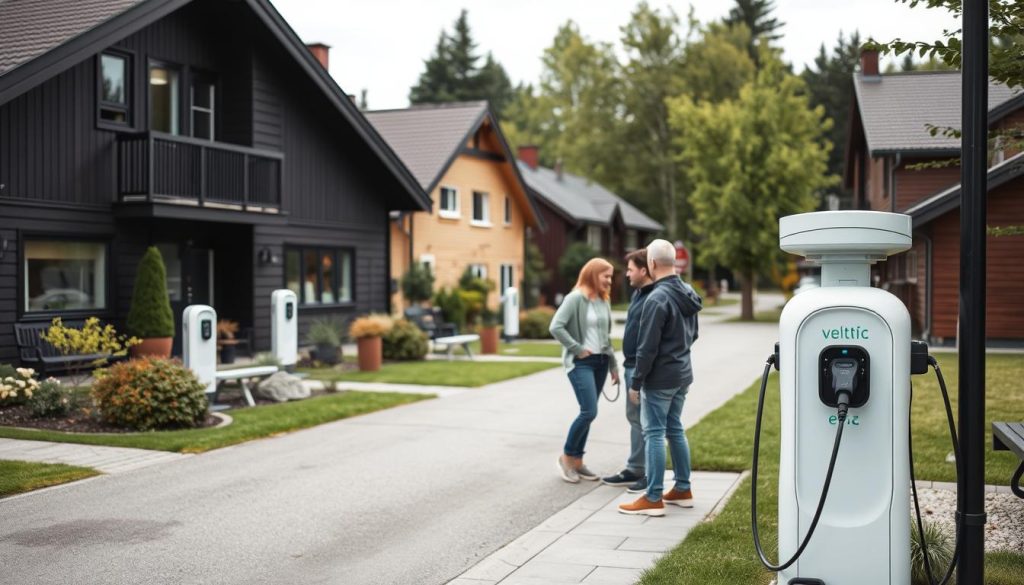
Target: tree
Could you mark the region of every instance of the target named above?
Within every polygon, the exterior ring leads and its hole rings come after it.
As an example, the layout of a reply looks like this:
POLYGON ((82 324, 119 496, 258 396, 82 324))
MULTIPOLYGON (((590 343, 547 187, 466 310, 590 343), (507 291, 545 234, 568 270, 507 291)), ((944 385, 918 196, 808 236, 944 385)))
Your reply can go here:
POLYGON ((429 266, 420 262, 414 262, 406 273, 402 276, 400 284, 403 295, 409 303, 414 304, 430 300, 433 295, 433 289, 435 278, 429 266))
POLYGON ((536 307, 539 302, 540 289, 550 276, 541 251, 535 243, 531 241, 526 245, 521 295, 523 309, 530 309, 536 307))
MULTIPOLYGON (((1017 0, 989 0, 990 43, 989 64, 989 76, 997 81, 1012 87, 1024 86, 1024 3, 1017 0)), ((866 47, 893 54, 897 56, 916 51, 919 57, 936 57, 954 69, 959 69, 961 61, 961 29, 944 30, 942 38, 932 41, 908 41, 898 38, 884 44, 870 39, 866 47)), ((894 0, 915 7, 922 5, 933 9, 944 8, 959 18, 962 14, 962 0, 894 0)))
POLYGON ((700 38, 688 43, 685 50, 685 66, 682 73, 685 92, 695 100, 717 102, 737 97, 741 88, 754 79, 756 72, 756 65, 747 52, 751 37, 749 30, 743 23, 729 26, 720 23, 712 22, 700 30, 700 38))
POLYGON ((824 135, 830 126, 822 107, 810 107, 804 84, 799 78, 785 72, 780 61, 766 62, 755 81, 742 88, 738 98, 720 103, 696 102, 687 95, 670 101, 671 122, 680 151, 680 162, 686 170, 693 187, 691 201, 694 211, 693 229, 703 240, 697 252, 705 263, 715 262, 733 269, 740 277, 742 285, 742 319, 753 319, 752 292, 756 276, 770 270, 778 248, 778 217, 813 210, 817 202, 817 191, 835 182, 827 173, 827 159, 831 145, 824 135))
MULTIPOLYGON (((829 173, 838 176, 843 173, 846 157, 846 145, 852 96, 854 91, 853 82, 853 74, 859 63, 861 42, 859 33, 855 31, 847 39, 841 31, 830 55, 822 43, 813 66, 805 69, 801 75, 807 87, 811 106, 822 106, 827 118, 833 121, 827 137, 833 145, 828 161, 829 173)), ((836 184, 831 189, 832 193, 840 197, 842 201, 851 201, 851 193, 840 184, 836 184)))
POLYGON ((777 31, 785 25, 769 14, 775 9, 774 0, 735 0, 736 5, 730 11, 724 22, 728 25, 744 24, 751 34, 748 46, 748 55, 760 67, 762 60, 758 46, 762 44, 768 45, 782 37, 777 31))
POLYGON ((166 269, 160 251, 154 246, 150 246, 138 264, 130 308, 126 320, 126 327, 129 334, 143 339, 150 338, 174 337, 174 319, 166 286, 166 269))
POLYGON ((589 260, 598 256, 598 252, 585 242, 574 242, 568 246, 559 261, 558 270, 561 277, 571 286, 575 285, 579 274, 582 268, 589 260))
POLYGON ((479 59, 469 26, 466 9, 462 11, 454 24, 451 36, 442 29, 433 53, 425 62, 425 68, 416 85, 410 89, 409 99, 412 104, 476 100, 488 100, 498 115, 512 98, 512 86, 504 69, 489 52, 482 66, 478 66, 479 59))

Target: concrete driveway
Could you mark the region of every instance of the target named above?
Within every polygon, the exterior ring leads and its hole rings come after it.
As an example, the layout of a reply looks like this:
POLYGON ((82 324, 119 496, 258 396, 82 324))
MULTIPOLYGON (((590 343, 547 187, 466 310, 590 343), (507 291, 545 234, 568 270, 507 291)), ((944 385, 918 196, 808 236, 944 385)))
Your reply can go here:
MULTIPOLYGON (((137 470, 0 500, 0 558, 4 559, 1 582, 15 584, 240 583, 440 584, 454 578, 482 558, 537 525, 595 487, 593 482, 569 485, 557 478, 554 464, 577 405, 560 367, 549 371, 428 402, 411 405, 137 470)), ((758 376, 777 336, 775 325, 716 322, 709 314, 694 352, 696 382, 687 401, 685 420, 688 425, 747 386, 758 376)), ((628 439, 621 398, 616 404, 601 403, 602 411, 591 432, 588 463, 600 472, 618 471, 625 456, 628 439)))

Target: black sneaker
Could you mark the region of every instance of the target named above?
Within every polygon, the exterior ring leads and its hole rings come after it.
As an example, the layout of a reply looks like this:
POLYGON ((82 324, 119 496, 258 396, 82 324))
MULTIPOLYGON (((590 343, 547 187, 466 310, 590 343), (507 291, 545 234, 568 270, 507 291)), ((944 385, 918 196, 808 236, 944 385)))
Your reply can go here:
POLYGON ((647 481, 646 477, 640 477, 636 482, 629 486, 627 491, 630 493, 641 493, 647 491, 647 481))
POLYGON ((613 486, 628 486, 643 478, 643 476, 637 474, 627 469, 619 472, 615 475, 602 478, 601 480, 603 484, 613 486))

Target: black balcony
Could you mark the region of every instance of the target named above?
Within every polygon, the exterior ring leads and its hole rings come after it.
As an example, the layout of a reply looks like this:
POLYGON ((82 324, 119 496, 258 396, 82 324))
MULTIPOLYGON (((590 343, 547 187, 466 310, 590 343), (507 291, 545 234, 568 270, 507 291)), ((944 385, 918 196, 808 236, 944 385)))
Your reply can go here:
POLYGON ((277 213, 282 207, 282 181, 283 153, 154 132, 120 135, 117 145, 118 165, 118 195, 121 202, 179 203, 187 205, 277 213))

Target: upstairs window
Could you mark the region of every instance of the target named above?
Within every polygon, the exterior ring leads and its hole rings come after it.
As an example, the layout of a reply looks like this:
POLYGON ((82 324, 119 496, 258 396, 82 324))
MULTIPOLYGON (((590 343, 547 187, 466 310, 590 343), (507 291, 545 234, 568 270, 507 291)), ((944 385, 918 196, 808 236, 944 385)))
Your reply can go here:
POLYGON ((100 123, 105 125, 127 127, 131 124, 129 93, 130 82, 129 75, 129 58, 125 55, 113 53, 103 53, 99 56, 98 65, 98 118, 100 123))
POLYGON ((202 75, 195 75, 192 82, 190 107, 191 111, 191 129, 193 137, 213 141, 215 137, 214 125, 215 121, 215 86, 211 79, 202 75))
POLYGON ((602 227, 595 225, 588 225, 586 231, 586 243, 595 251, 600 253, 602 250, 602 227))
POLYGON ((163 64, 151 63, 149 70, 149 78, 150 130, 176 135, 181 134, 180 123, 180 75, 178 70, 163 64))
POLYGON ((490 226, 489 201, 489 196, 486 192, 473 191, 473 208, 472 223, 479 225, 490 226))
POLYGON ((512 225, 512 213, 511 198, 506 194, 504 201, 504 225, 512 225))
POLYGON ((457 218, 460 216, 458 193, 456 189, 449 187, 440 187, 439 215, 442 217, 457 218))
POLYGON ((632 251, 638 249, 639 245, 639 241, 638 234, 637 230, 633 229, 627 229, 625 232, 625 249, 628 251, 632 251))

